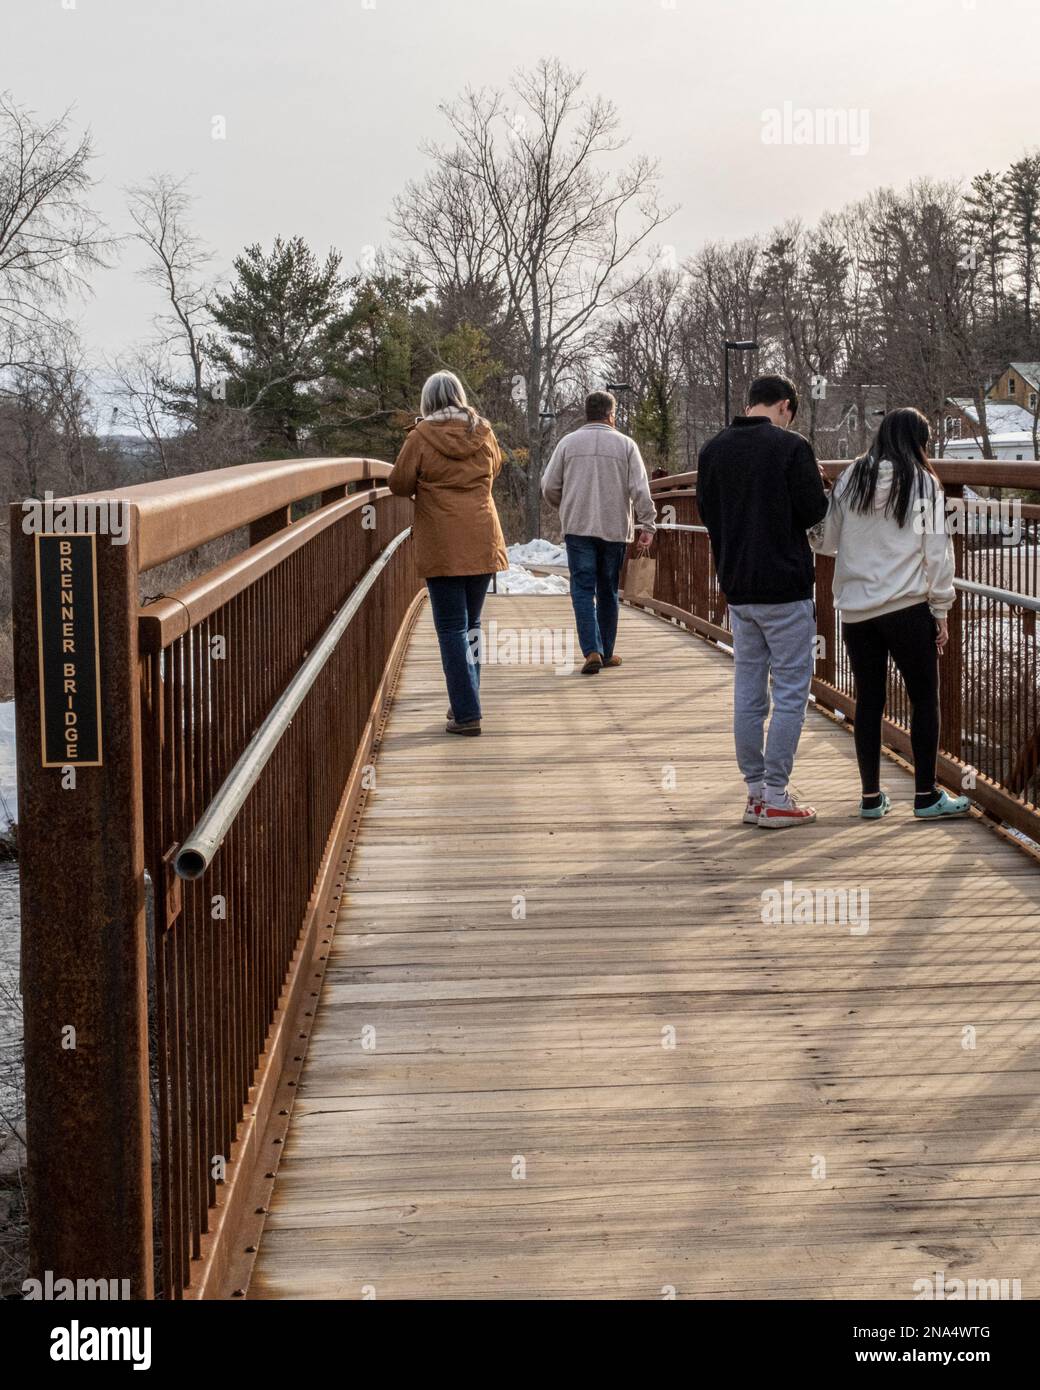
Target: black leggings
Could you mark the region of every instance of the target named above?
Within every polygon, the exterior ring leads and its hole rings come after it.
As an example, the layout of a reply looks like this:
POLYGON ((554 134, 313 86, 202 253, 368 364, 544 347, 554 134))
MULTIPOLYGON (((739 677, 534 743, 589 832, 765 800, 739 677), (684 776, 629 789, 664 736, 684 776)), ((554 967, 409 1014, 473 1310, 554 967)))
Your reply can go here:
POLYGON ((882 722, 887 696, 887 660, 890 654, 904 682, 911 705, 911 738, 917 794, 930 792, 934 789, 939 733, 938 656, 935 644, 937 626, 927 603, 923 603, 860 622, 843 624, 843 634, 857 688, 854 722, 855 745, 864 794, 879 791, 882 722))

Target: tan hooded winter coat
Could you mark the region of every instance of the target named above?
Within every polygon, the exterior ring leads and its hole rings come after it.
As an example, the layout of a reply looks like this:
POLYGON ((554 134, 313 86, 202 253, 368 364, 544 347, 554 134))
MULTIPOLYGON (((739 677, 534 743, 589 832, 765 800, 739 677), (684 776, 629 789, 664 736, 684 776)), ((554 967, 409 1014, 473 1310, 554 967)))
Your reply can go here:
POLYGON ((420 577, 459 576, 493 573, 509 568, 504 539, 492 495, 492 482, 501 469, 501 452, 490 424, 479 416, 468 418, 460 412, 440 412, 419 422, 408 434, 387 482, 395 495, 415 498, 413 529, 418 570, 420 577))

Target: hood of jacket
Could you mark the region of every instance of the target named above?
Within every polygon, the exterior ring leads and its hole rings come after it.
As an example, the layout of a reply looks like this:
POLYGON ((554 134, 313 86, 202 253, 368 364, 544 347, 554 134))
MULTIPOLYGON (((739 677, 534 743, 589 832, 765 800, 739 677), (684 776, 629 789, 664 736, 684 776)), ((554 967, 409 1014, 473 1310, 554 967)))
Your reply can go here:
POLYGON ((469 418, 459 413, 439 412, 435 415, 425 418, 414 427, 422 439, 443 456, 454 459, 468 458, 479 451, 492 435, 491 425, 479 415, 472 423, 469 418))
MULTIPOLYGON (((875 492, 872 506, 875 512, 883 512, 888 505, 894 482, 894 464, 885 458, 879 460, 875 492)), ((844 498, 849 489, 855 464, 843 473, 839 482, 836 486, 833 494, 836 500, 844 498)))
POLYGON ((874 510, 881 512, 887 507, 894 486, 894 466, 892 462, 886 459, 880 459, 878 465, 878 470, 874 501, 874 510))

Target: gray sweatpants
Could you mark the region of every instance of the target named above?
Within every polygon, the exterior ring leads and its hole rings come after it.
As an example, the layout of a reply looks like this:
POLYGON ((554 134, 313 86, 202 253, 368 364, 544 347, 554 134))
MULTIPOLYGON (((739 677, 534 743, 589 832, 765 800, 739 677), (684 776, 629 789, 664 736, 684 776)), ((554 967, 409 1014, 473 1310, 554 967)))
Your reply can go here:
POLYGON ((752 793, 761 787, 766 800, 775 804, 784 802, 805 715, 814 665, 816 626, 814 601, 805 600, 781 604, 730 605, 734 652, 734 731, 738 766, 752 793), (772 714, 766 736, 765 727, 770 708, 770 674, 772 678, 772 714))

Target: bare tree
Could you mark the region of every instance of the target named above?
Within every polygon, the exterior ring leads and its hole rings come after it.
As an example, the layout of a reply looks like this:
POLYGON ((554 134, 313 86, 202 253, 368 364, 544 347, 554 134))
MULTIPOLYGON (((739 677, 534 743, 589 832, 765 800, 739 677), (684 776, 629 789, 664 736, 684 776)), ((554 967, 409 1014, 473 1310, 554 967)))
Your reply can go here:
POLYGON ((634 430, 649 464, 669 466, 677 443, 676 406, 683 377, 682 332, 683 316, 683 278, 677 270, 660 269, 638 283, 616 303, 616 317, 606 333, 602 356, 612 379, 630 383, 637 405, 634 430))
MULTIPOLYGON (((758 239, 750 238, 731 243, 709 243, 686 263, 687 288, 682 340, 689 397, 685 413, 688 458, 691 463, 704 440, 719 428, 722 422, 724 391, 722 347, 725 338, 760 339, 764 323, 765 297, 762 275, 762 249, 758 239)), ((741 353, 731 363, 733 399, 740 400, 746 388, 752 365, 746 354, 741 353)))
POLYGON ((870 271, 870 210, 867 202, 861 201, 849 205, 838 213, 827 215, 821 220, 820 229, 829 241, 843 247, 846 269, 844 291, 840 308, 842 341, 841 354, 844 364, 847 397, 854 412, 855 425, 850 434, 854 453, 863 452, 867 448, 871 431, 869 412, 872 386, 884 395, 886 374, 879 349, 881 332, 870 271))
POLYGON ((114 418, 120 418, 133 431, 151 444, 162 476, 171 476, 168 450, 170 419, 167 391, 172 370, 169 346, 165 343, 142 345, 116 359, 109 369, 114 383, 110 393, 115 403, 114 418))
POLYGON ((104 263, 111 241, 97 215, 88 207, 87 196, 93 185, 88 170, 93 151, 89 133, 77 139, 71 136, 68 112, 44 123, 4 94, 0 98, 0 345, 0 368, 21 361, 21 352, 34 324, 48 313, 47 306, 63 299, 73 288, 86 289, 88 271, 104 263))
POLYGON ((980 375, 971 351, 970 312, 973 299, 984 288, 979 274, 964 273, 963 204, 959 188, 954 183, 917 180, 901 191, 883 190, 869 199, 870 237, 868 257, 878 328, 877 355, 893 403, 915 403, 923 410, 941 434, 945 403, 957 383, 980 375))
MULTIPOLYGON (((190 407, 196 429, 201 426, 205 405, 203 380, 205 335, 211 323, 207 304, 212 287, 206 282, 205 270, 213 255, 190 229, 188 218, 193 201, 183 180, 177 181, 166 175, 156 175, 143 184, 127 189, 130 216, 136 228, 135 236, 149 252, 149 260, 140 274, 163 294, 169 307, 154 320, 163 346, 170 349, 174 357, 186 356, 191 374, 190 407)), ((183 402, 184 392, 171 380, 165 386, 168 408, 174 413, 183 402)), ((169 368, 174 365, 164 352, 163 358, 169 368)))
POLYGON ((628 287, 621 276, 646 240, 669 214, 656 203, 657 166, 645 157, 612 174, 604 166, 624 147, 614 106, 603 98, 583 96, 583 76, 545 59, 531 71, 517 73, 510 89, 519 106, 510 113, 504 91, 468 90, 458 102, 442 107, 458 143, 449 150, 433 144, 427 151, 436 166, 423 183, 410 185, 395 204, 394 223, 437 286, 461 245, 468 266, 493 272, 503 286, 509 316, 522 342, 528 456, 524 521, 528 538, 538 533, 540 518, 540 479, 547 436, 541 416, 554 405, 561 380, 598 315, 628 287), (459 220, 468 198, 479 212, 459 220))
POLYGON ((11 463, 11 485, 2 489, 13 497, 20 494, 39 497, 46 486, 61 492, 86 491, 90 485, 87 442, 93 424, 89 376, 82 346, 72 328, 42 320, 18 340, 22 360, 6 368, 0 378, 0 403, 6 428, 0 434, 0 455, 11 463))
MULTIPOLYGON (((844 301, 848 263, 845 246, 819 229, 806 232, 797 221, 780 228, 764 251, 763 283, 767 294, 766 330, 775 338, 785 366, 798 383, 809 385, 814 377, 830 379, 844 367, 844 301)), ((815 446, 819 396, 810 390, 807 402, 808 438, 815 446)))
POLYGON ((1031 421, 1030 426, 1035 460, 1040 458, 1040 382, 1038 382, 1036 391, 1032 392, 1032 398, 1030 407, 1031 421))
POLYGON ((391 222, 413 250, 419 269, 436 285, 439 296, 498 284, 502 268, 502 253, 493 200, 485 186, 450 164, 438 163, 424 181, 410 184, 404 196, 396 201, 391 222))

